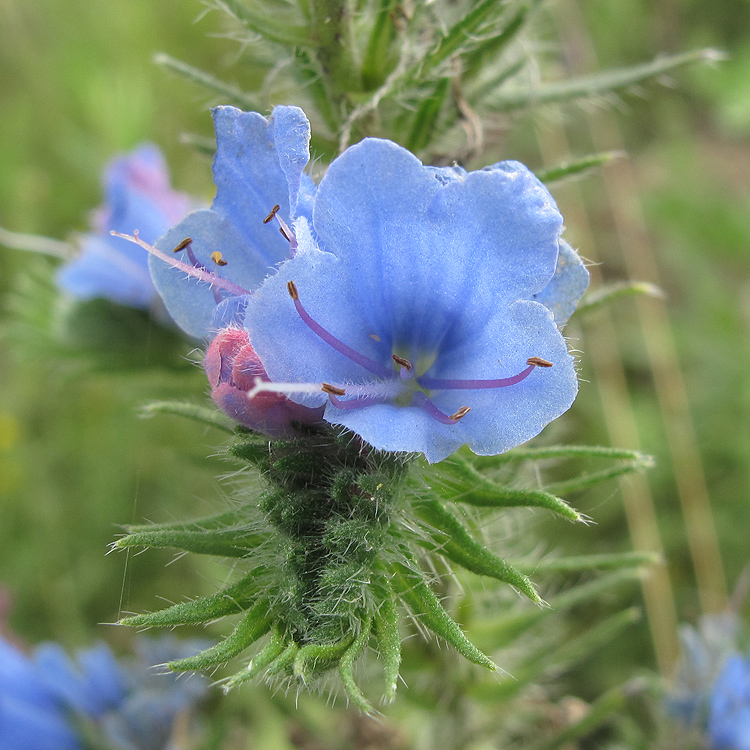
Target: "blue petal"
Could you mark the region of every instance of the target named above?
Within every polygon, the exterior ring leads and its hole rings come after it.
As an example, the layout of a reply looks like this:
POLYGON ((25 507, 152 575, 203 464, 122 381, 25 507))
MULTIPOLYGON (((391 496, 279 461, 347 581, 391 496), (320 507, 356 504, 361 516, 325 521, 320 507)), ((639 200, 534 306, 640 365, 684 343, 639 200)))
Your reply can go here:
POLYGON ((542 290, 528 298, 541 303, 552 312, 558 328, 563 328, 575 310, 578 302, 588 287, 590 277, 589 273, 580 257, 566 241, 559 240, 559 253, 555 273, 548 285, 542 290))
MULTIPOLYGON (((243 237, 231 219, 216 211, 209 209, 203 209, 192 213, 155 243, 158 248, 169 254, 183 239, 192 237, 192 249, 196 257, 206 268, 220 277, 227 278, 247 290, 252 290, 260 284, 268 272, 268 265, 265 256, 243 237), (211 259, 211 255, 216 249, 220 251, 227 265, 219 267, 211 259)), ((152 277, 169 313, 178 325, 191 335, 201 337, 209 335, 212 328, 212 320, 217 304, 213 289, 209 284, 187 276, 184 272, 168 265, 154 255, 149 260, 152 277)), ((270 235, 281 236, 272 225, 263 225, 261 220, 261 225, 270 235)), ((287 258, 289 255, 289 243, 283 240, 287 258)), ((187 255, 183 252, 180 256, 181 260, 188 262, 187 255)))
POLYGON ((288 222, 292 220, 289 197, 293 195, 292 205, 296 204, 302 171, 309 157, 309 127, 302 111, 294 107, 275 108, 279 111, 280 122, 276 122, 276 109, 270 121, 257 113, 246 113, 232 107, 224 106, 213 109, 217 143, 217 150, 213 168, 217 193, 212 208, 232 221, 253 251, 265 259, 268 268, 289 255, 288 245, 275 226, 264 225, 263 220, 275 204, 280 206, 280 216, 288 222))
POLYGON ((508 161, 490 169, 462 175, 459 170, 426 168, 410 153, 392 142, 368 139, 350 148, 333 162, 319 186, 313 217, 314 229, 323 249, 333 253, 357 273, 361 302, 367 307, 380 336, 388 336, 395 347, 435 349, 451 323, 459 320, 467 308, 487 309, 542 290, 553 275, 558 251, 557 241, 563 222, 550 194, 524 166, 508 161))
MULTIPOLYGON (((213 168, 217 192, 212 209, 194 212, 156 242, 158 248, 168 253, 184 239, 191 236, 195 257, 208 269, 250 291, 261 283, 272 266, 290 257, 289 242, 281 236, 275 223, 263 224, 264 220, 275 204, 280 205, 280 217, 290 220, 290 205, 310 214, 315 188, 311 180, 301 172, 309 159, 309 125, 301 109, 294 107, 276 107, 270 121, 257 113, 245 113, 235 108, 224 106, 213 109, 217 141, 217 150, 213 168), (211 254, 219 250, 228 264, 220 269, 211 262, 211 254)), ((180 327, 197 338, 210 335, 212 318, 217 302, 212 288, 207 283, 199 283, 155 258, 151 258, 150 267, 154 282, 169 312, 180 327)))

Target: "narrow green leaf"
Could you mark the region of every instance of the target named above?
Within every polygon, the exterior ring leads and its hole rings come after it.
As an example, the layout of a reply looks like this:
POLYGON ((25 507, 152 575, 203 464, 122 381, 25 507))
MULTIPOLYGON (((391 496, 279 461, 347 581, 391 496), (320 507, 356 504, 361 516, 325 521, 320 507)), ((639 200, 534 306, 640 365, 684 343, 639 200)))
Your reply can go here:
POLYGON ((528 559, 520 560, 513 560, 512 564, 520 571, 526 573, 549 572, 574 572, 588 570, 614 570, 622 568, 643 567, 659 563, 661 558, 658 554, 650 552, 625 552, 623 553, 587 555, 555 558, 551 557, 542 558, 535 560, 528 559))
POLYGON ((646 282, 619 282, 603 286, 585 295, 579 303, 575 313, 578 318, 606 305, 624 298, 639 296, 646 296, 658 299, 664 299, 665 295, 664 291, 656 285, 646 282))
POLYGON ((517 448, 497 456, 474 457, 474 465, 479 468, 490 468, 497 465, 517 460, 530 460, 563 459, 582 457, 605 458, 616 460, 625 460, 640 464, 644 468, 650 467, 653 463, 653 458, 647 454, 635 450, 614 448, 603 446, 589 446, 563 445, 561 446, 549 446, 530 448, 517 448))
POLYGON ((557 166, 537 172, 537 176, 541 181, 549 184, 562 180, 571 176, 584 174, 625 156, 625 153, 621 151, 610 151, 591 154, 572 161, 565 162, 557 166))
POLYGON ((157 414, 170 414, 182 416, 217 428, 234 435, 233 425, 230 420, 217 410, 188 402, 176 401, 158 401, 144 405, 140 410, 140 416, 147 418, 152 417, 157 414))
POLYGON ((419 516, 433 526, 439 535, 445 535, 446 539, 438 539, 438 551, 452 561, 477 574, 494 578, 512 586, 539 605, 543 602, 530 580, 509 564, 496 556, 485 547, 474 540, 469 532, 454 515, 447 510, 438 500, 421 501, 414 506, 419 516))
POLYGON ((314 41, 309 32, 307 26, 292 23, 290 18, 270 17, 260 13, 252 8, 249 3, 244 3, 239 0, 215 0, 216 4, 247 27, 251 31, 261 35, 265 39, 289 47, 295 47, 309 48, 313 46, 314 41))
POLYGON ((535 88, 519 87, 515 90, 506 88, 485 103, 491 111, 504 112, 526 107, 567 101, 604 94, 623 89, 646 80, 666 74, 686 65, 698 62, 715 62, 725 57, 714 49, 703 49, 670 56, 661 56, 647 63, 564 80, 558 82, 539 85, 535 88))
POLYGON ((472 626, 472 638, 482 644, 487 644, 488 648, 503 648, 518 637, 548 617, 564 612, 577 604, 608 595, 618 586, 627 582, 633 582, 640 579, 640 570, 632 569, 621 569, 576 586, 550 599, 548 608, 528 609, 513 611, 494 618, 486 618, 472 626))
POLYGON ((389 59, 393 57, 394 43, 398 33, 396 25, 394 21, 398 0, 380 0, 379 7, 371 30, 362 65, 362 76, 365 90, 371 91, 382 85, 387 73, 389 59))
POLYGON ((181 144, 193 149, 200 154, 213 158, 216 151, 216 144, 214 138, 209 137, 187 132, 183 132, 178 135, 178 139, 181 144))
POLYGON ((497 90, 509 80, 522 71, 529 61, 524 57, 506 66, 497 73, 482 81, 468 90, 467 97, 471 102, 483 105, 486 96, 497 90))
POLYGON ((379 606, 375 613, 374 629, 378 645, 378 651, 384 662, 385 686, 385 702, 392 702, 395 698, 400 669, 401 657, 401 638, 399 630, 399 616, 395 601, 391 584, 385 579, 386 594, 381 597, 379 606))
POLYGON ((271 664, 276 658, 282 654, 286 647, 284 636, 276 629, 272 634, 271 639, 267 645, 250 661, 245 669, 235 674, 223 682, 222 687, 225 693, 241 684, 253 679, 271 664))
POLYGON ((339 673, 348 697, 361 711, 368 714, 374 713, 374 709, 357 685, 353 675, 353 664, 365 649, 371 633, 373 625, 372 617, 361 623, 360 630, 355 640, 342 656, 339 665, 339 673))
POLYGON ((450 87, 450 79, 444 77, 433 87, 432 92, 425 96, 415 116, 412 128, 406 143, 406 147, 413 152, 417 152, 426 147, 433 136, 438 119, 450 87))
POLYGON ((226 104, 232 104, 249 111, 259 111, 259 106, 252 97, 237 87, 219 79, 209 73, 164 53, 158 53, 153 57, 154 63, 171 71, 221 96, 226 104))
POLYGON ((223 617, 239 613, 247 609, 258 591, 257 570, 236 583, 210 596, 182 603, 154 612, 123 618, 119 624, 137 627, 158 627, 205 623, 223 617))
POLYGON ((208 530, 222 529, 231 526, 243 525, 247 518, 247 512, 244 508, 229 511, 225 511, 221 513, 188 521, 179 521, 155 524, 128 525, 123 528, 130 534, 144 532, 167 531, 184 531, 197 532, 208 530))
POLYGON ((264 597, 259 600, 247 613, 227 638, 210 648, 194 656, 170 662, 167 666, 174 671, 181 671, 204 670, 226 663, 268 632, 272 621, 268 599, 264 597))
POLYGON ((545 490, 554 494, 566 494, 580 491, 602 482, 633 472, 642 468, 639 464, 623 464, 614 466, 595 472, 585 473, 567 480, 554 483, 545 486, 545 490))
POLYGON ((424 77, 432 70, 457 52, 462 51, 469 43, 473 47, 473 41, 481 28, 499 17, 504 11, 504 4, 493 0, 482 0, 458 22, 452 26, 440 40, 437 47, 433 52, 426 55, 422 63, 422 73, 424 77))
POLYGON ((583 521, 582 515, 562 499, 542 490, 514 489, 500 485, 488 479, 467 461, 459 456, 455 456, 436 465, 435 471, 443 482, 443 496, 455 502, 461 502, 480 507, 538 507, 553 511, 573 521, 583 521))
POLYGON ((267 673, 269 676, 277 674, 287 669, 292 667, 299 647, 296 642, 290 641, 284 649, 267 667, 267 673))
POLYGON ((457 623, 443 607, 424 579, 421 574, 400 563, 396 563, 397 574, 393 581, 396 585, 398 594, 410 608, 417 620, 449 643, 466 659, 493 671, 497 670, 497 666, 468 639, 457 623))
POLYGON ((166 531, 140 532, 123 537, 115 542, 114 546, 118 548, 139 547, 172 548, 179 549, 198 554, 204 554, 228 557, 246 557, 249 551, 257 547, 264 539, 260 534, 244 532, 237 529, 223 529, 215 531, 188 532, 182 531, 166 531))
POLYGON ((315 676, 337 665, 346 650, 352 645, 353 637, 335 643, 325 644, 308 643, 301 647, 296 653, 293 663, 293 671, 295 676, 306 682, 315 676))

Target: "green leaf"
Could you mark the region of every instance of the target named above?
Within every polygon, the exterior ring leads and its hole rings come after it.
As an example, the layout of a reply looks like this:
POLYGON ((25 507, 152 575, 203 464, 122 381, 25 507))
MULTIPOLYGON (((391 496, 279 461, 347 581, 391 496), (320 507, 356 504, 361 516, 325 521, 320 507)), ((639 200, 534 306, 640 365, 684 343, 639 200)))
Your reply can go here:
POLYGON ((276 630, 272 633, 271 639, 267 645, 250 661, 245 669, 237 673, 225 680, 222 686, 225 693, 237 686, 256 677, 284 652, 286 646, 283 634, 276 630))
POLYGON ((211 158, 215 156, 216 149, 215 138, 203 136, 193 133, 183 132, 178 135, 178 141, 183 145, 190 147, 198 153, 211 158))
POLYGON ((239 613, 247 609, 257 593, 259 586, 257 582, 257 569, 236 583, 210 596, 174 605, 156 612, 126 617, 121 620, 119 624, 138 627, 161 627, 204 623, 223 617, 239 613))
POLYGON ((413 152, 417 152, 426 147, 434 134, 435 128, 448 92, 450 88, 450 79, 444 77, 433 87, 431 93, 425 93, 421 104, 415 116, 412 128, 406 142, 406 147, 413 152))
POLYGON ((578 318, 604 306, 624 298, 640 296, 646 296, 658 299, 665 299, 665 293, 661 288, 648 282, 619 282, 603 286, 584 295, 576 309, 575 314, 578 318))
POLYGON ((520 571, 526 573, 549 572, 577 572, 587 570, 615 570, 621 568, 643 567, 660 563, 661 557, 657 553, 649 552, 623 552, 625 553, 600 554, 562 557, 558 558, 550 557, 535 559, 512 560, 512 564, 520 571))
POLYGON ((556 494, 566 494, 583 490, 594 485, 632 472, 644 468, 638 464, 630 463, 632 464, 618 465, 595 472, 585 473, 571 479, 550 484, 545 486, 546 491, 556 494))
POLYGON ((198 532, 206 530, 224 529, 230 526, 236 526, 245 524, 247 520, 247 511, 241 508, 187 521, 178 521, 155 524, 129 525, 124 527, 128 534, 133 534, 143 532, 168 531, 183 531, 198 532))
POLYGON ((353 664, 365 649, 374 624, 371 617, 361 623, 360 630, 355 640, 342 656, 339 665, 339 673, 348 697, 360 710, 367 714, 374 713, 374 709, 357 685, 353 675, 353 664))
POLYGON ((493 671, 497 671, 497 665, 474 645, 466 636, 457 623, 443 607, 435 595, 426 583, 422 574, 400 563, 395 563, 396 573, 393 582, 397 587, 396 592, 410 608, 417 620, 449 643, 463 656, 470 661, 493 671))
POLYGON ((649 62, 634 66, 606 71, 590 75, 571 78, 553 83, 541 84, 535 87, 519 87, 515 89, 504 89, 485 103, 490 111, 505 112, 521 108, 561 102, 604 94, 622 89, 652 78, 666 74, 686 65, 698 62, 714 62, 725 58, 722 54, 712 49, 702 49, 671 56, 661 56, 649 62))
POLYGON ((354 640, 353 636, 338 642, 326 644, 308 643, 301 647, 296 653, 293 663, 293 671, 295 676, 306 682, 315 676, 339 664, 343 655, 352 644, 354 640))
POLYGON ((394 19, 400 0, 380 0, 375 19, 371 30, 362 65, 362 77, 365 90, 372 91, 382 84, 386 76, 390 61, 393 56, 394 45, 398 32, 394 19))
POLYGON ((214 0, 217 6, 239 21, 250 30, 260 35, 266 40, 294 48, 311 48, 314 43, 307 26, 295 24, 287 14, 280 15, 277 8, 274 16, 269 16, 259 12, 254 3, 244 2, 237 0, 214 0))
POLYGON ((267 673, 269 676, 277 674, 287 669, 292 667, 299 647, 296 642, 290 641, 284 649, 267 667, 267 673))
POLYGON ((171 71, 221 96, 226 104, 232 104, 249 111, 260 111, 259 106, 252 97, 237 87, 221 80, 209 73, 164 53, 158 53, 153 57, 154 63, 171 71))
POLYGON ((379 605, 375 612, 374 629, 378 645, 378 651, 384 662, 385 684, 385 702, 392 702, 395 698, 400 669, 401 657, 401 638, 399 630, 399 616, 391 584, 384 578, 383 585, 384 589, 379 598, 379 605))
POLYGON ((234 427, 231 421, 220 412, 214 409, 200 405, 182 401, 157 401, 144 405, 140 410, 140 416, 147 418, 160 414, 169 414, 182 416, 219 429, 234 435, 234 427))
POLYGON ((651 456, 635 450, 614 448, 603 446, 592 446, 560 445, 529 448, 516 448, 501 455, 482 457, 474 457, 474 464, 479 468, 487 468, 517 460, 530 460, 563 459, 582 457, 603 458, 632 461, 641 465, 646 468, 652 465, 653 460, 651 456))
POLYGON ((247 613, 227 638, 214 646, 194 656, 170 662, 166 665, 174 671, 205 670, 226 663, 268 632, 272 621, 268 599, 264 597, 259 600, 247 613))
POLYGON ((257 547, 265 539, 262 535, 236 529, 224 529, 213 531, 203 530, 198 532, 182 531, 162 531, 140 532, 123 537, 115 542, 114 546, 118 548, 139 547, 170 548, 179 549, 198 554, 204 554, 228 557, 246 557, 248 553, 257 547))
POLYGON ((494 618, 486 618, 472 626, 471 631, 474 639, 493 648, 503 648, 518 637, 548 617, 561 613, 580 603, 593 600, 611 593, 619 585, 640 580, 640 571, 636 569, 621 569, 578 585, 549 599, 549 608, 533 609, 525 609, 500 615, 494 618))
POLYGON ((445 536, 445 539, 437 538, 438 544, 437 551, 452 561, 477 574, 494 578, 512 586, 537 604, 544 603, 530 580, 509 564, 496 556, 485 547, 474 540, 468 530, 437 500, 419 502, 415 504, 416 511, 421 518, 431 524, 437 533, 432 536, 445 536))
POLYGON ((575 160, 563 163, 555 167, 543 170, 537 172, 537 176, 542 182, 549 183, 554 183, 575 175, 581 175, 596 169, 617 159, 624 157, 625 153, 621 151, 610 151, 591 154, 575 160))

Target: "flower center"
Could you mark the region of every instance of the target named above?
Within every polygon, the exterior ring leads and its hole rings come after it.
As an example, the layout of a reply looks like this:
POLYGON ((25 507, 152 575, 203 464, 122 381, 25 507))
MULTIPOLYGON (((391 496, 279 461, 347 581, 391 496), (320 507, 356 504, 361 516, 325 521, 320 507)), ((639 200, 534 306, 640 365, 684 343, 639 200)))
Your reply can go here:
MULTIPOLYGON (((507 378, 487 379, 442 379, 416 375, 416 371, 410 360, 398 354, 391 354, 393 362, 400 368, 398 378, 389 368, 351 348, 332 334, 311 317, 300 301, 298 289, 294 281, 288 281, 287 288, 290 296, 301 319, 312 331, 336 351, 381 379, 370 387, 364 386, 346 387, 323 383, 321 388, 337 408, 352 409, 392 401, 401 406, 417 406, 427 412, 431 417, 444 424, 454 424, 469 413, 471 407, 463 406, 450 416, 440 410, 429 397, 432 390, 480 390, 507 387, 518 384, 528 377, 536 367, 552 367, 553 363, 538 357, 531 357, 526 361, 527 367, 516 375, 507 378), (347 395, 355 397, 345 400, 340 398, 347 395)), ((434 361, 433 357, 421 372, 426 372, 434 361)))

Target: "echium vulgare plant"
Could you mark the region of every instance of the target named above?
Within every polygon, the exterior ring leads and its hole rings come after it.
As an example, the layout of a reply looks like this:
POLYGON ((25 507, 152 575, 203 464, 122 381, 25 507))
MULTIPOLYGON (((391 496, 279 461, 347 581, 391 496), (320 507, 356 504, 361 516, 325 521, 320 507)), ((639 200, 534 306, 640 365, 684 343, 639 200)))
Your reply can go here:
MULTIPOLYGON (((271 637, 246 668, 228 680, 231 686, 260 674, 285 675, 305 683, 336 667, 349 696, 365 710, 370 705, 353 679, 353 663, 372 640, 386 667, 386 696, 393 696, 399 674, 401 609, 451 644, 467 659, 494 671, 495 663, 470 642, 435 594, 419 561, 424 547, 469 570, 508 583, 540 605, 541 598, 527 577, 476 541, 452 509, 422 487, 420 455, 440 467, 434 477, 448 488, 481 478, 462 451, 494 457, 530 439, 570 407, 578 389, 574 362, 561 331, 588 284, 588 274, 578 255, 560 238, 563 220, 549 192, 529 170, 517 162, 502 162, 478 171, 423 166, 410 152, 387 140, 365 139, 334 160, 317 186, 306 174, 310 128, 301 109, 280 105, 269 118, 228 107, 214 109, 218 146, 213 168, 217 192, 212 208, 193 212, 152 246, 135 234, 131 239, 150 251, 152 276, 170 314, 187 333, 210 340, 204 362, 214 402, 239 425, 229 453, 261 471, 264 488, 258 497, 239 496, 235 509, 194 523, 132 528, 117 546, 166 546, 235 558, 245 575, 218 594, 124 620, 134 626, 163 626, 210 621, 242 612, 242 620, 225 640, 199 655, 170 664, 177 670, 206 669, 224 663, 269 633, 271 637)), ((546 507, 576 521, 581 515, 550 493, 495 487, 488 480, 473 500, 479 505, 546 507)))

